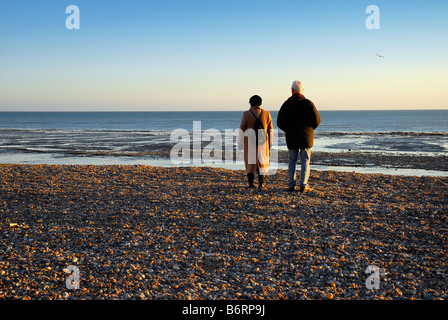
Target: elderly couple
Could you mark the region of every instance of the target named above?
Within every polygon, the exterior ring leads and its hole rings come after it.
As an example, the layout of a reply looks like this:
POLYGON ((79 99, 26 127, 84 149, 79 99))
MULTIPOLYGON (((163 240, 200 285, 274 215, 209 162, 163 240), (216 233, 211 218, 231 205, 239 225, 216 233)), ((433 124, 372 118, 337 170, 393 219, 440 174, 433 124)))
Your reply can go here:
MULTIPOLYGON (((318 112, 313 103, 302 95, 303 89, 302 82, 295 80, 291 86, 292 96, 287 99, 280 108, 277 119, 277 124, 278 128, 285 132, 287 147, 289 151, 289 183, 287 191, 293 191, 297 190, 303 193, 308 192, 313 190, 308 185, 310 170, 311 149, 313 145, 313 139, 314 131, 319 125, 321 120, 318 112), (300 153, 301 167, 299 185, 298 189, 296 185, 296 163, 300 153)), ((263 188, 265 183, 265 175, 267 174, 269 165, 269 150, 273 140, 272 130, 273 128, 270 112, 261 108, 262 100, 259 96, 255 95, 249 99, 250 109, 244 112, 240 126, 240 132, 244 132, 244 136, 240 135, 239 143, 244 146, 244 158, 249 187, 253 188, 255 173, 258 173, 259 183, 259 188, 263 188), (258 133, 266 132, 267 136, 263 137, 256 135, 253 139, 246 132, 250 131, 258 133), (256 129, 263 127, 266 131, 256 129)))

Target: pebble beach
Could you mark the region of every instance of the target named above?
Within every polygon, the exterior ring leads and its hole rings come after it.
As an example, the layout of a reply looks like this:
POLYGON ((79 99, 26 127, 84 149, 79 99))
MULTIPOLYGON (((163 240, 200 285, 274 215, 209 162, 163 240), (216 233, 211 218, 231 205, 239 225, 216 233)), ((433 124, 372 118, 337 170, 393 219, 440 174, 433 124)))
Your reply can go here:
POLYGON ((398 176, 311 170, 310 184, 315 190, 309 193, 286 192, 287 172, 282 170, 267 178, 267 186, 263 189, 248 189, 243 171, 203 167, 181 167, 167 168, 138 165, 97 166, 83 165, 26 165, 0 164, 0 299, 32 300, 37 299, 123 300, 244 299, 343 300, 400 299, 438 300, 448 298, 448 220, 448 179, 444 177, 398 176), (79 289, 68 289, 67 283, 69 265, 79 269, 79 289), (365 272, 370 265, 379 268, 374 288, 367 287, 371 274, 365 272))

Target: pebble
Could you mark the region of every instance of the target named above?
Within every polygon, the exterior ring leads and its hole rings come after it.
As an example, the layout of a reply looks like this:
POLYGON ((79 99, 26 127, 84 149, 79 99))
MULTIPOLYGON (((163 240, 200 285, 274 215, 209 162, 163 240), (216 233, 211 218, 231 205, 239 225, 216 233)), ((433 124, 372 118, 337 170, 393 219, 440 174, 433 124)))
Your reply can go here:
POLYGON ((214 168, 168 168, 141 166, 87 166, 17 165, 1 164, 0 169, 0 206, 1 220, 0 299, 284 299, 440 299, 448 296, 446 284, 448 225, 447 179, 436 177, 411 177, 312 170, 310 180, 315 191, 305 194, 285 192, 288 174, 280 169, 276 175, 267 177, 267 187, 262 190, 246 188, 245 172, 214 168), (367 290, 368 265, 378 266, 380 275, 379 289, 367 290), (71 264, 79 268, 79 289, 67 289, 66 281, 70 274, 64 272, 71 264))

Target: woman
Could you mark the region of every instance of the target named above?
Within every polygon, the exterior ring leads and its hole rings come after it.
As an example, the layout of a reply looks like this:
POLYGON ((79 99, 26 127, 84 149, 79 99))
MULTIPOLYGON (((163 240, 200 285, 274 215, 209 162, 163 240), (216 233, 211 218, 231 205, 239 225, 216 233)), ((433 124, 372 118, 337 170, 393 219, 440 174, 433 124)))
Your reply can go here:
POLYGON ((248 179, 249 187, 254 188, 254 179, 255 173, 258 173, 259 183, 258 187, 263 189, 265 182, 265 176, 268 172, 269 166, 269 158, 270 146, 273 141, 273 131, 272 120, 270 112, 261 108, 262 100, 258 95, 254 95, 249 99, 250 109, 244 112, 241 120, 238 143, 241 148, 244 139, 244 156, 246 172, 248 179))

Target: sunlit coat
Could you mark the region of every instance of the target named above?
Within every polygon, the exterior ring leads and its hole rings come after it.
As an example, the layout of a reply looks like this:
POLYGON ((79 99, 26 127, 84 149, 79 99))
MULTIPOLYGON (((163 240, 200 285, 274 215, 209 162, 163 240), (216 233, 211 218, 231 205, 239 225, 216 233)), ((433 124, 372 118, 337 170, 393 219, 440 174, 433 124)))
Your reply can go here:
POLYGON ((254 173, 267 174, 269 167, 269 163, 270 147, 273 142, 273 129, 272 120, 270 112, 259 107, 252 106, 250 109, 244 112, 242 117, 238 139, 239 148, 244 148, 244 157, 246 173, 254 173), (259 143, 257 148, 254 128, 256 121, 255 116, 259 117, 266 131, 259 133, 259 143))

